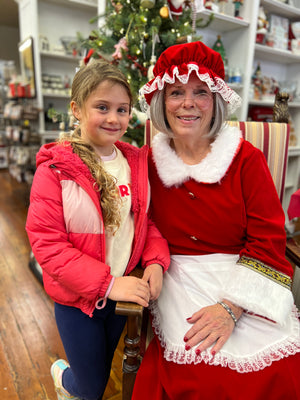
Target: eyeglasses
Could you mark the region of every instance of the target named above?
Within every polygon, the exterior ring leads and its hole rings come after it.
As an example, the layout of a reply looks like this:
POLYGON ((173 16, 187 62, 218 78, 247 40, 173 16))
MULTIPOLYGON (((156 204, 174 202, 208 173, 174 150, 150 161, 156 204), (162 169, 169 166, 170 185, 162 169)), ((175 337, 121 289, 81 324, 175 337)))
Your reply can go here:
POLYGON ((198 92, 193 93, 193 95, 188 97, 187 97, 185 92, 184 91, 174 90, 167 94, 165 99, 168 101, 180 103, 184 103, 188 101, 191 101, 203 104, 205 104, 213 100, 213 94, 210 92, 204 91, 202 90, 198 92))

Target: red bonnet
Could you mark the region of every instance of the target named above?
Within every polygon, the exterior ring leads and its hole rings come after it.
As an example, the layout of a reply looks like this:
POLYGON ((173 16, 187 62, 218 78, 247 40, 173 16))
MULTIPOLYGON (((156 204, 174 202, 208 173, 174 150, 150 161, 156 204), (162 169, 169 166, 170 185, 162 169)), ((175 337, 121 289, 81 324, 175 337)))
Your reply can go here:
POLYGON ((174 84, 176 79, 185 84, 188 82, 190 74, 194 71, 200 80, 206 83, 212 92, 218 92, 230 105, 232 110, 240 106, 241 99, 224 81, 225 76, 223 60, 220 54, 210 48, 200 41, 176 45, 167 48, 159 57, 153 70, 154 78, 142 87, 140 93, 145 99, 149 106, 154 94, 157 90, 163 90, 165 83, 174 84))

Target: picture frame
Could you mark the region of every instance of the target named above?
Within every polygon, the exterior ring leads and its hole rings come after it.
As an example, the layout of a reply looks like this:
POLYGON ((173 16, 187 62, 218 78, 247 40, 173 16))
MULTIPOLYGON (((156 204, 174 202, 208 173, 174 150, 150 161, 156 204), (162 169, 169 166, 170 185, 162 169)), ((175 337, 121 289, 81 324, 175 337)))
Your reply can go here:
POLYGON ((35 75, 34 52, 34 47, 33 38, 30 36, 24 40, 19 43, 18 47, 20 58, 20 65, 22 78, 24 83, 26 87, 26 94, 24 97, 36 98, 36 79, 35 75))

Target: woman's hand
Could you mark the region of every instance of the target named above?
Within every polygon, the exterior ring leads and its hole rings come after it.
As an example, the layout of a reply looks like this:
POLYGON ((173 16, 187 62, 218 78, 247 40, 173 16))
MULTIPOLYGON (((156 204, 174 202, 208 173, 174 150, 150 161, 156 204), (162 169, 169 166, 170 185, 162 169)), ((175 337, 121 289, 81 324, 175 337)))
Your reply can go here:
POLYGON ((117 301, 125 301, 134 302, 139 304, 144 307, 148 307, 150 298, 150 291, 149 284, 145 280, 134 277, 128 276, 124 276, 120 277, 116 277, 111 290, 108 296, 109 299, 117 301))
MULTIPOLYGON (((186 343, 186 350, 188 350, 192 347, 200 343, 200 345, 195 349, 196 354, 199 354, 215 343, 211 350, 211 354, 214 356, 223 346, 230 336, 235 326, 235 324, 229 313, 219 304, 216 304, 211 306, 205 307, 191 316, 191 317, 186 320, 194 326, 185 334, 184 340, 186 343)), ((242 308, 235 306, 226 300, 223 300, 233 311, 238 320, 243 312, 242 308)))
POLYGON ((144 271, 144 274, 142 279, 148 283, 150 287, 150 300, 155 300, 158 298, 162 288, 163 278, 163 268, 158 264, 154 264, 147 266, 144 271))

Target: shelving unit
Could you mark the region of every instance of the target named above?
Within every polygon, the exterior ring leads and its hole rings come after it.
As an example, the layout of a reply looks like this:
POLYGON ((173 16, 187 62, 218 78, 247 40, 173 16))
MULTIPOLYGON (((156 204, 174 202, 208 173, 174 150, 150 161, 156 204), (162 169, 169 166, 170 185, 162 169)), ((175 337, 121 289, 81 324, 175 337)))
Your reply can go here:
MULTIPOLYGON (((272 76, 279 81, 293 79, 300 82, 300 57, 287 50, 281 50, 256 43, 256 35, 259 6, 263 7, 267 14, 275 14, 287 18, 291 21, 300 21, 300 5, 296 0, 299 8, 282 3, 278 0, 246 0, 240 10, 241 19, 234 17, 232 1, 227 3, 226 14, 215 13, 214 19, 208 28, 199 31, 203 41, 209 46, 213 46, 217 39, 217 35, 221 35, 229 63, 229 67, 239 67, 242 72, 243 79, 241 84, 230 84, 241 96, 243 100, 242 106, 236 113, 235 117, 241 120, 247 120, 250 107, 255 106, 273 107, 273 100, 263 100, 259 101, 251 99, 251 80, 256 64, 260 63, 264 75, 272 76)), ((51 102, 58 110, 67 110, 69 99, 68 94, 42 92, 42 73, 73 76, 76 68, 79 64, 80 58, 69 54, 63 54, 55 49, 60 43, 60 37, 64 36, 75 37, 78 30, 87 37, 96 25, 90 25, 89 20, 97 15, 105 14, 105 1, 101 0, 15 0, 19 5, 20 41, 29 36, 34 38, 34 49, 37 95, 37 106, 44 111, 51 102), (47 37, 53 46, 49 51, 41 51, 39 45, 39 39, 41 35, 47 37)), ((291 194, 299 188, 300 158, 300 100, 289 103, 289 109, 294 123, 298 146, 289 148, 288 164, 285 191, 283 206, 286 211, 291 194)), ((46 130, 44 112, 41 111, 39 121, 39 132, 45 142, 59 133, 46 130)), ((210 10, 202 10, 198 14, 205 22, 211 14, 210 10)))
MULTIPOLYGON (((203 37, 203 42, 212 47, 219 34, 226 50, 229 66, 239 67, 243 72, 242 85, 233 88, 239 93, 243 100, 242 107, 237 111, 236 116, 239 120, 247 120, 250 106, 274 107, 274 100, 254 100, 251 96, 251 79, 256 66, 259 61, 264 75, 271 76, 279 81, 294 80, 298 82, 298 92, 300 92, 300 56, 294 54, 290 51, 278 49, 256 43, 256 32, 259 9, 261 5, 267 14, 275 14, 287 18, 291 21, 300 21, 300 8, 285 4, 277 0, 253 0, 244 2, 240 10, 241 19, 233 17, 233 9, 225 10, 229 15, 215 13, 213 22, 206 28, 199 32, 203 37)), ((289 103, 289 111, 294 122, 295 134, 297 138, 297 145, 289 148, 284 200, 283 207, 286 212, 289 203, 290 197, 299 187, 300 163, 300 99, 289 103)), ((197 14, 206 21, 211 12, 206 9, 197 14)))
POLYGON ((281 16, 289 18, 291 21, 295 21, 299 20, 300 16, 300 9, 281 2, 276 0, 260 0, 260 5, 266 8, 269 12, 270 13, 276 14, 281 16))
POLYGON ((75 63, 73 62, 78 62, 82 59, 81 58, 80 56, 75 56, 67 54, 62 54, 49 51, 40 51, 40 56, 44 59, 49 59, 61 61, 67 61, 73 64, 75 63))
MULTIPOLYGON (((249 22, 247 20, 241 19, 236 18, 230 15, 222 14, 214 14, 214 19, 211 23, 209 27, 213 30, 223 32, 233 31, 242 27, 247 27, 249 26, 249 22)), ((205 23, 206 22, 211 14, 211 11, 207 10, 203 10, 199 14, 205 23)))
POLYGON ((66 53, 63 48, 61 38, 66 37, 75 39, 78 31, 86 37, 90 34, 91 30, 97 27, 97 22, 91 24, 89 21, 105 10, 103 8, 105 2, 96 0, 15 0, 19 6, 20 42, 30 36, 33 37, 34 45, 34 54, 36 85, 37 95, 36 101, 38 107, 41 111, 39 117, 38 130, 44 143, 45 137, 49 140, 58 136, 59 132, 51 129, 50 132, 48 126, 45 122, 45 111, 51 103, 56 110, 67 112, 70 99, 70 94, 67 90, 63 91, 55 90, 52 91, 43 89, 43 75, 67 77, 70 82, 71 82, 82 57, 75 55, 66 53), (40 43, 42 37, 47 38, 50 47, 48 52, 41 48, 40 43))

